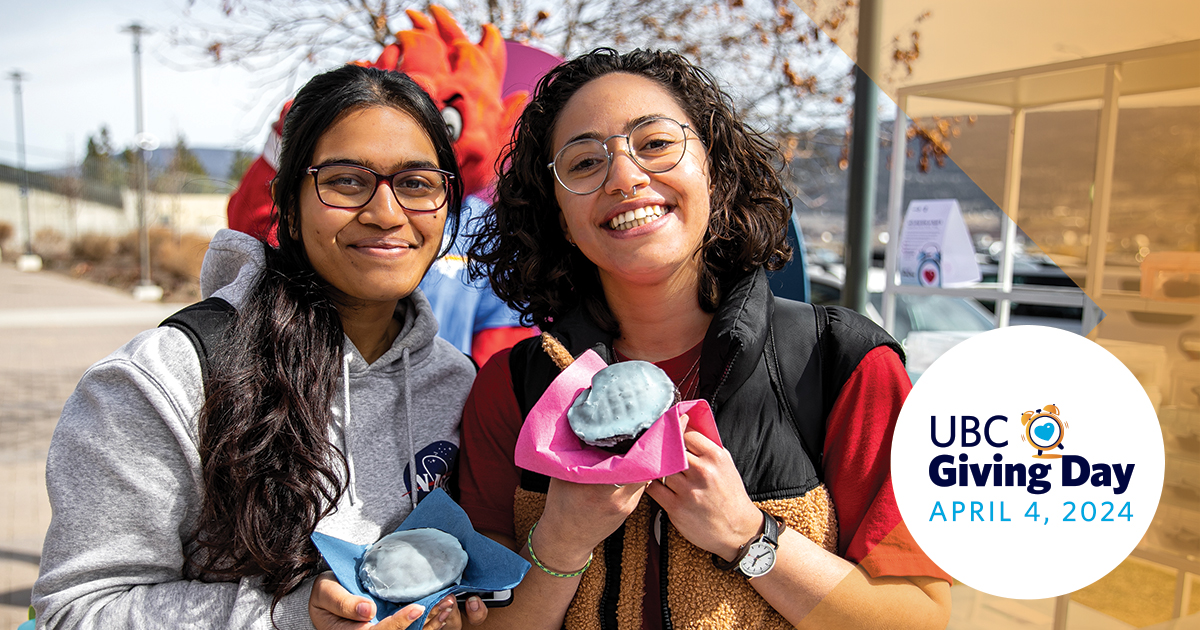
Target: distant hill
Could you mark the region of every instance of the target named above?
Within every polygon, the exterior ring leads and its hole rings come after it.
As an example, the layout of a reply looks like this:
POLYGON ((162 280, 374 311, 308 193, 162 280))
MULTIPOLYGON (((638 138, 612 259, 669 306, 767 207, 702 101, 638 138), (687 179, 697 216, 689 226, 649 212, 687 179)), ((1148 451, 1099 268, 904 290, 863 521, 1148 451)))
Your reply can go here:
MULTIPOLYGON (((190 147, 191 152, 195 155, 210 177, 217 180, 226 180, 236 155, 236 150, 221 148, 212 148, 190 147)), ((165 147, 152 152, 148 164, 152 170, 165 171, 172 162, 175 152, 173 147, 165 147)))
MULTIPOLYGON (((812 155, 794 160, 790 165, 791 181, 801 193, 793 200, 800 213, 844 214, 848 203, 849 171, 839 169, 837 165, 841 152, 840 140, 843 136, 843 130, 832 129, 820 134, 824 137, 835 139, 833 143, 816 144, 812 155)), ((912 199, 957 198, 964 212, 997 211, 998 207, 952 159, 947 159, 943 168, 932 164, 928 173, 919 173, 917 159, 910 158, 905 161, 905 204, 912 199)), ((886 222, 886 211, 891 173, 891 147, 881 147, 878 156, 876 191, 876 222, 886 222)), ((917 140, 909 141, 908 151, 915 156, 919 151, 917 140)))
MULTIPOLYGON (((207 173, 215 179, 226 179, 237 152, 236 149, 191 147, 191 151, 195 154, 207 173)), ((148 163, 152 172, 166 171, 174 157, 174 149, 170 146, 149 152, 149 158, 148 163)), ((78 175, 79 170, 77 166, 45 170, 40 172, 48 176, 57 177, 72 175, 78 175)))

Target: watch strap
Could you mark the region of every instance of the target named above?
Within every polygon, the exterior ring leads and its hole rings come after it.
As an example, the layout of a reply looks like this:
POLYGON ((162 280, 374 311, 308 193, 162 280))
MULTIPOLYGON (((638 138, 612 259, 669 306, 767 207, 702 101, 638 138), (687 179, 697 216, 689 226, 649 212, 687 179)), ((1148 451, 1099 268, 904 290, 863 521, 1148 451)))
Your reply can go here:
POLYGON ((778 540, 781 532, 778 521, 774 515, 762 510, 764 517, 764 527, 761 539, 769 544, 777 549, 779 545, 778 540))
POLYGON ((739 547, 737 555, 733 560, 729 561, 714 553, 712 555, 712 561, 715 567, 723 571, 732 571, 737 568, 749 552, 750 545, 757 537, 739 547))
POLYGON ((741 562, 749 552, 751 544, 760 540, 766 540, 774 547, 778 546, 779 525, 774 516, 759 508, 763 515, 763 533, 755 536, 739 547, 736 557, 729 562, 717 554, 712 554, 712 561, 715 567, 724 571, 733 571, 738 569, 741 562))

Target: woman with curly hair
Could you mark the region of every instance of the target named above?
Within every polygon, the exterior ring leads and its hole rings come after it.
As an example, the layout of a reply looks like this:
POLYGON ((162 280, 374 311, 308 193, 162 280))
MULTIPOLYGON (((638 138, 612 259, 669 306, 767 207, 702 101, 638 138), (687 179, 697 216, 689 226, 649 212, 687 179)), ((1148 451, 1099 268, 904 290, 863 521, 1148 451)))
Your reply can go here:
POLYGON ((712 406, 723 447, 694 430, 685 433, 689 469, 643 485, 576 484, 521 470, 514 464, 514 446, 525 417, 559 371, 535 338, 496 356, 480 372, 464 412, 461 502, 477 528, 524 554, 536 566, 517 589, 512 607, 491 611, 488 627, 537 628, 626 628, 945 627, 949 612, 948 578, 917 549, 899 517, 887 468, 891 433, 909 384, 898 345, 882 330, 853 312, 777 300, 770 293, 765 273, 786 263, 792 256, 785 237, 791 207, 775 170, 775 149, 740 120, 710 75, 672 52, 598 50, 561 65, 544 77, 517 125, 500 180, 493 217, 477 237, 472 257, 500 296, 576 356, 591 348, 610 363, 633 359, 654 362, 671 377, 683 399, 704 399, 712 406))
MULTIPOLYGON (((369 544, 398 527, 422 495, 445 483, 458 451, 461 410, 475 372, 470 360, 440 338, 429 302, 415 289, 437 256, 444 252, 443 230, 448 220, 453 234, 463 193, 453 149, 440 112, 417 84, 401 73, 348 66, 314 77, 298 94, 285 122, 279 172, 271 187, 279 224, 277 248, 235 231, 222 231, 211 242, 200 278, 206 309, 194 311, 196 328, 161 327, 145 332, 88 370, 65 406, 47 458, 47 486, 54 511, 33 596, 40 628, 150 629, 167 628, 339 629, 366 628, 376 612, 373 601, 351 595, 327 572, 310 536, 317 531, 358 544, 369 544)), ((459 628, 461 617, 452 595, 429 611, 426 629, 459 628)), ((412 604, 377 624, 378 629, 405 629, 425 611, 412 604)), ((466 606, 472 622, 486 615, 477 598, 466 606)))

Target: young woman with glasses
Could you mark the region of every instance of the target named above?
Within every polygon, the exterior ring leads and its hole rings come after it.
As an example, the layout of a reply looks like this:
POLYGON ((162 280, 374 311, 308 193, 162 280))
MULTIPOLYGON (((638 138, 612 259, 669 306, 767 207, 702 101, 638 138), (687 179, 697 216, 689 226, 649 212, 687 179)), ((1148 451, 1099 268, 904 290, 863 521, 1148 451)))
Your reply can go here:
MULTIPOLYGON (((315 77, 300 91, 286 119, 279 172, 271 187, 279 222, 277 248, 231 230, 219 233, 210 246, 201 275, 202 292, 235 309, 228 332, 209 347, 205 373, 197 347, 176 327, 149 330, 88 370, 65 406, 48 454, 47 483, 54 512, 33 597, 40 628, 366 628, 375 613, 372 601, 349 595, 323 567, 310 537, 314 530, 360 544, 369 544, 398 527, 423 494, 445 483, 457 456, 461 410, 475 372, 470 360, 435 335, 437 326, 428 303, 415 288, 443 247, 445 222, 455 226, 462 195, 453 149, 441 116, 427 95, 403 74, 349 66, 315 77)), ((460 627, 462 618, 452 596, 431 610, 425 628, 460 627)), ((423 612, 412 604, 373 627, 403 629, 423 612)), ((467 617, 474 622, 487 615, 477 598, 467 604, 467 617)))
POLYGON ((471 252, 499 296, 577 356, 590 348, 610 362, 634 359, 656 362, 674 380, 682 399, 706 399, 714 410, 723 448, 694 430, 685 433, 689 470, 647 483, 621 486, 575 484, 517 469, 512 454, 524 417, 559 371, 534 338, 484 365, 464 411, 461 502, 478 529, 522 552, 535 566, 515 592, 513 606, 491 611, 488 628, 801 628, 945 627, 949 612, 948 578, 916 548, 901 521, 891 490, 887 458, 892 428, 909 385, 896 342, 864 318, 842 309, 821 310, 771 297, 764 269, 777 269, 792 256, 785 237, 790 206, 776 171, 777 152, 734 114, 730 101, 707 73, 673 53, 600 49, 557 67, 545 77, 519 120, 499 183, 495 210, 471 252))

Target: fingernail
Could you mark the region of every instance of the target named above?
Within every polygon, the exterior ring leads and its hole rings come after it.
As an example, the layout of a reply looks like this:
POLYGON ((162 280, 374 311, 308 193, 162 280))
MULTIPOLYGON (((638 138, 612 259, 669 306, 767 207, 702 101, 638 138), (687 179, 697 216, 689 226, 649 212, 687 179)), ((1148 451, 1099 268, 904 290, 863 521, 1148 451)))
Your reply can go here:
POLYGON ((442 611, 440 615, 438 616, 438 620, 443 623, 447 621, 450 614, 450 610, 446 610, 442 611))
POLYGON ((476 597, 470 597, 467 602, 468 609, 472 612, 476 612, 480 609, 481 603, 480 598, 476 597))
POLYGON ((356 614, 361 618, 368 619, 372 617, 372 608, 370 603, 365 602, 361 602, 356 605, 356 614))
POLYGON ((425 609, 421 606, 417 606, 408 613, 408 618, 411 620, 415 620, 419 618, 424 613, 425 609))

